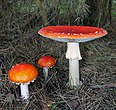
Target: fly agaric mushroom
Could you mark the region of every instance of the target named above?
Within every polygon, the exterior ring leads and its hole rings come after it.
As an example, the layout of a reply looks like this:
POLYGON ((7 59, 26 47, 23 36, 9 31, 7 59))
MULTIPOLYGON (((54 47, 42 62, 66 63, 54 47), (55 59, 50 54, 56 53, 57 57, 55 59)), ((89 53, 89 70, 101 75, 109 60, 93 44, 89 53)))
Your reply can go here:
POLYGON ((20 84, 21 94, 22 98, 27 99, 29 98, 29 93, 28 84, 30 84, 30 82, 34 82, 34 81, 38 75, 38 71, 37 70, 33 65, 24 63, 20 63, 18 64, 17 64, 11 68, 8 72, 8 77, 11 82, 18 84, 20 84))
POLYGON ((67 47, 66 58, 69 59, 69 83, 71 87, 78 87, 80 84, 79 65, 79 60, 83 59, 82 58, 80 53, 79 44, 81 42, 85 42, 93 40, 97 38, 99 38, 106 35, 107 33, 104 29, 95 27, 85 26, 47 26, 49 27, 45 27, 39 30, 38 33, 43 36, 51 39, 63 42, 67 42, 67 47))
POLYGON ((38 60, 38 65, 43 68, 43 72, 45 76, 45 80, 47 80, 48 74, 48 69, 53 67, 54 66, 56 62, 54 58, 50 56, 44 56, 39 59, 38 60))

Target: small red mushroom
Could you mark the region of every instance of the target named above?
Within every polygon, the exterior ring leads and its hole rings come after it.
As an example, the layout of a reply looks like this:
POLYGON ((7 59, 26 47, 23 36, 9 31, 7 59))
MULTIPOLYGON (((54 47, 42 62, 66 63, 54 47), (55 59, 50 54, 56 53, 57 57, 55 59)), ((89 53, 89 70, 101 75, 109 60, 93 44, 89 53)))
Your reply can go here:
POLYGON ((18 84, 20 84, 21 91, 21 95, 23 99, 28 99, 29 97, 29 93, 28 84, 30 84, 30 82, 34 82, 34 81, 38 75, 38 71, 37 70, 33 65, 24 63, 20 63, 18 64, 14 65, 16 66, 12 66, 12 67, 8 72, 8 77, 11 82, 18 84))
POLYGON ((78 87, 80 84, 79 67, 79 60, 83 59, 81 57, 79 46, 80 41, 81 42, 85 42, 93 40, 101 37, 106 35, 107 34, 106 30, 102 29, 102 28, 86 26, 47 26, 49 27, 45 27, 39 30, 38 33, 43 36, 51 39, 63 42, 67 42, 67 47, 66 58, 69 59, 69 82, 72 88, 73 87, 78 87))
POLYGON ((43 72, 45 76, 45 80, 47 80, 48 74, 48 69, 53 67, 54 66, 56 62, 54 58, 50 56, 44 56, 39 59, 38 60, 38 65, 43 68, 43 72))

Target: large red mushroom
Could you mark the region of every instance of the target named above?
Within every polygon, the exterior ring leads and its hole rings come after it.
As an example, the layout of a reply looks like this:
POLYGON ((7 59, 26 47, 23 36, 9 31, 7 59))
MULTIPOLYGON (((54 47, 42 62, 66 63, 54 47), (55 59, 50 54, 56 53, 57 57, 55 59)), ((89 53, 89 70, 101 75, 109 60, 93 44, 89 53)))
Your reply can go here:
POLYGON ((79 67, 79 60, 83 59, 82 58, 80 53, 79 44, 81 42, 85 42, 93 40, 101 37, 106 35, 107 33, 107 31, 102 28, 86 26, 47 26, 49 27, 44 27, 38 31, 39 34, 45 37, 55 40, 63 42, 67 42, 67 47, 66 58, 69 59, 69 82, 72 88, 73 87, 78 87, 80 84, 79 67))

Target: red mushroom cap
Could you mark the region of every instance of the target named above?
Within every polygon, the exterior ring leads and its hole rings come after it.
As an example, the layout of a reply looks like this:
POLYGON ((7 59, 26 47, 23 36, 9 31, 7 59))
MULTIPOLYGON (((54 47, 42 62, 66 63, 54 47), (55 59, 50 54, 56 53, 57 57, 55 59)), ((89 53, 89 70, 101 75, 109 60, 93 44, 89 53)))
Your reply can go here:
POLYGON ((41 35, 49 38, 58 40, 59 39, 69 39, 67 40, 74 39, 81 39, 80 43, 81 42, 84 42, 81 40, 85 39, 84 40, 86 39, 88 41, 87 39, 91 39, 90 40, 101 37, 106 35, 108 33, 102 28, 95 27, 85 26, 47 26, 49 27, 45 27, 39 30, 38 33, 41 35))
POLYGON ((33 81, 38 75, 38 71, 37 70, 33 65, 24 63, 19 63, 21 64, 17 64, 11 68, 8 72, 8 76, 11 81, 17 83, 27 83, 33 81))
POLYGON ((44 68, 45 67, 49 68, 54 66, 56 62, 54 58, 50 56, 45 56, 41 57, 38 61, 38 64, 39 66, 44 68))

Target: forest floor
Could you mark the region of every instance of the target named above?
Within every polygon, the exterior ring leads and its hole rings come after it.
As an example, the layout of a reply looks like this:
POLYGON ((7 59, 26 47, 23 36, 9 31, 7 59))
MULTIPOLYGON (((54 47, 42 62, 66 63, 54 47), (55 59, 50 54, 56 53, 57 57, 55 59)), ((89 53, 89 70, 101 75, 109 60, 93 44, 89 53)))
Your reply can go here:
POLYGON ((1 27, 0 46, 0 110, 116 110, 116 22, 112 22, 113 25, 107 26, 106 30, 108 31, 108 35, 102 38, 93 41, 80 44, 81 49, 81 53, 83 58, 80 62, 80 71, 82 84, 79 90, 73 90, 69 88, 67 84, 68 82, 68 61, 65 57, 66 47, 66 43, 63 43, 44 38, 37 34, 37 30, 33 29, 27 31, 22 33, 20 30, 15 30, 15 27, 6 26, 1 27), (8 75, 7 74, 9 69, 15 64, 22 62, 26 62, 35 65, 39 72, 39 75, 35 82, 30 84, 29 87, 30 93, 30 97, 28 101, 23 101, 20 97, 20 90, 19 85, 12 84, 8 79, 8 75), (42 73, 42 68, 37 66, 37 59, 44 55, 49 55, 53 56, 56 60, 56 65, 49 70, 49 76, 47 81, 44 81, 44 77, 42 73))

